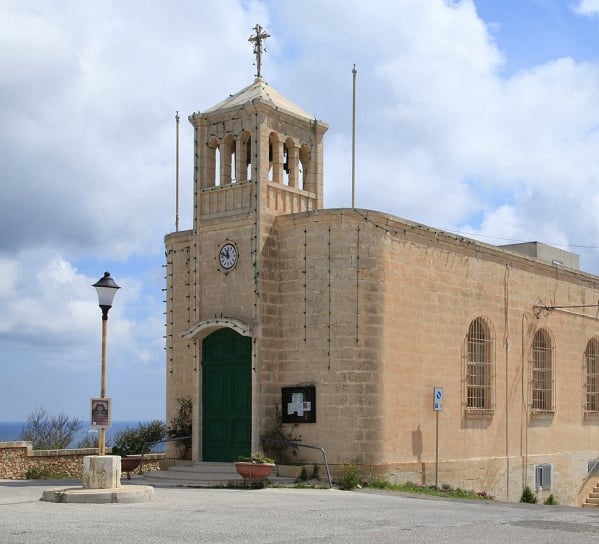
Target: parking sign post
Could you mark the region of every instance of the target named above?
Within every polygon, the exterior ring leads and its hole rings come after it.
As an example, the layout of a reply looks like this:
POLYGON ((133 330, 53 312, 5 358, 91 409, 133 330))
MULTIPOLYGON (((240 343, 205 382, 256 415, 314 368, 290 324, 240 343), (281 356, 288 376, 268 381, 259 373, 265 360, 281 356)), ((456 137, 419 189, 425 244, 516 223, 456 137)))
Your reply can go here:
POLYGON ((439 454, 439 412, 443 410, 443 387, 434 387, 433 409, 436 413, 436 441, 435 464, 435 487, 438 488, 438 476, 439 454))

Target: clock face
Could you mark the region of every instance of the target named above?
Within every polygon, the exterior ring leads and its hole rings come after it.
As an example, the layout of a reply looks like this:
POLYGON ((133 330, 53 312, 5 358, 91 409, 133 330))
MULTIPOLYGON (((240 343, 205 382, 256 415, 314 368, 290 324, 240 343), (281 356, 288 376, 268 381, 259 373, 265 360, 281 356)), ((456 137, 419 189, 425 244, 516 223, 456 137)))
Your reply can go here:
POLYGON ((225 243, 220 249, 218 257, 220 266, 226 271, 230 270, 236 265, 238 258, 238 251, 236 246, 232 243, 225 243))

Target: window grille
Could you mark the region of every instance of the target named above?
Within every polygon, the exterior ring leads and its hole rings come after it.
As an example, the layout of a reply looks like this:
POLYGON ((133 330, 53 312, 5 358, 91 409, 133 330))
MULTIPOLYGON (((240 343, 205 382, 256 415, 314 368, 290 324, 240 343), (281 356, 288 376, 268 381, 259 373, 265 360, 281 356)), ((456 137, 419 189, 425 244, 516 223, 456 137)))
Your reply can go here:
POLYGON ((483 318, 478 318, 470 323, 467 339, 466 385, 466 405, 468 410, 493 410, 493 383, 494 379, 493 364, 493 341, 490 329, 483 318))
POLYGON ((540 464, 535 466, 535 486, 536 490, 544 490, 551 489, 552 483, 552 464, 540 464))
POLYGON ((585 352, 585 371, 586 393, 585 412, 599 412, 599 342, 596 338, 592 338, 588 343, 585 352))
POLYGON ((545 411, 549 412, 554 410, 553 387, 554 383, 553 376, 553 350, 551 340, 547 331, 542 329, 537 331, 534 337, 532 347, 532 409, 538 411, 545 411))

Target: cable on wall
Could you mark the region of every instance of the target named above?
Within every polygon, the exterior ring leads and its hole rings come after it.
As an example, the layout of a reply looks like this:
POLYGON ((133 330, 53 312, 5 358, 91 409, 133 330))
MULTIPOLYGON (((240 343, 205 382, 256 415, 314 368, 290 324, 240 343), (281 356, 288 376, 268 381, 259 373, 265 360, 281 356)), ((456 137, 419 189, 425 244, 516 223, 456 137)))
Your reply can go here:
POLYGON ((357 344, 359 340, 359 285, 360 275, 359 277, 360 269, 360 224, 357 227, 357 241, 356 264, 356 315, 355 336, 355 340, 357 344))
POLYGON ((308 229, 304 228, 304 257, 303 255, 304 265, 303 273, 304 279, 303 283, 304 293, 304 345, 307 341, 307 230, 308 229))
POLYGON ((328 231, 328 370, 332 369, 331 368, 331 333, 332 305, 331 282, 331 228, 329 224, 328 231))

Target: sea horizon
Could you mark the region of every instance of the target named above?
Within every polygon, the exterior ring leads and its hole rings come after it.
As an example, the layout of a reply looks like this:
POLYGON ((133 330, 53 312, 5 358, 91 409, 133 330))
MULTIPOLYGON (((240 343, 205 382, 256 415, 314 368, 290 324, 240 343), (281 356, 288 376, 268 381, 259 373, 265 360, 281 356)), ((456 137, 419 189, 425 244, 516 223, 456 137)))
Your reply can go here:
MULTIPOLYGON (((22 432, 27 423, 26 421, 0 421, 0 442, 7 441, 19 441, 22 432)), ((136 428, 140 423, 144 424, 155 420, 149 419, 147 420, 113 421, 111 427, 107 428, 106 432, 107 436, 107 446, 111 446, 113 437, 119 432, 130 427, 136 428)), ((84 440, 87 437, 98 432, 98 428, 94 428, 88 423, 84 423, 83 427, 75 435, 68 448, 76 448, 77 444, 84 440)))

